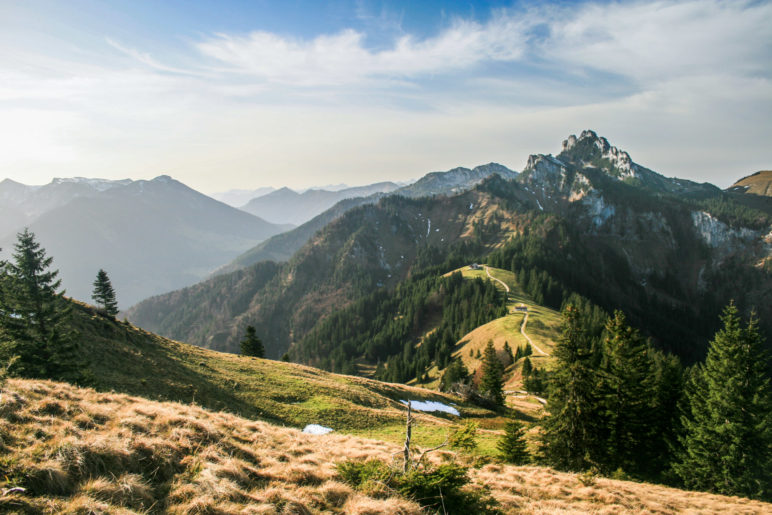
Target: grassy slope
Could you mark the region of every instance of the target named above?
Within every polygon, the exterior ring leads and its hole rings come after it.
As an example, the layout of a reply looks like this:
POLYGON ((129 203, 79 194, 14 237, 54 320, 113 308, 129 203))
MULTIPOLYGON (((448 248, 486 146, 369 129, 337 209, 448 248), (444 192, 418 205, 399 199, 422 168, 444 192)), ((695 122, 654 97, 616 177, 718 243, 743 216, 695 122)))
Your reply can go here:
MULTIPOLYGON (((453 354, 461 358, 468 370, 475 371, 481 367, 482 361, 476 357, 478 351, 482 354, 488 342, 492 340, 503 357, 504 342, 508 342, 513 351, 527 344, 520 330, 525 314, 515 311, 515 306, 525 304, 528 308, 528 322, 525 330, 533 343, 550 355, 559 335, 560 313, 549 308, 537 304, 518 286, 513 273, 502 269, 488 267, 491 276, 505 283, 510 289, 507 299, 508 314, 475 329, 460 339, 453 354)), ((521 389, 520 367, 522 362, 507 367, 505 378, 505 390, 521 389)), ((468 267, 463 267, 452 272, 460 271, 464 277, 489 280, 484 269, 472 270, 468 267)), ((551 363, 551 359, 540 354, 534 350, 531 360, 535 367, 546 367, 551 363)), ((504 294, 504 288, 500 283, 494 282, 504 294)))
POLYGON ((737 182, 728 188, 729 191, 742 191, 746 193, 767 196, 772 196, 772 171, 767 170, 765 171, 760 171, 737 181, 737 182))
MULTIPOLYGON (((0 397, 0 513, 176 513, 183 514, 277 513, 420 514, 417 504, 388 492, 373 497, 355 491, 338 480, 334 464, 349 459, 381 459, 391 463, 401 449, 396 445, 333 433, 323 436, 305 435, 297 431, 184 404, 157 402, 116 393, 104 393, 46 381, 9 380, 0 397), (27 489, 7 492, 13 486, 27 489)), ((771 505, 739 498, 684 491, 655 485, 603 479, 583 481, 578 476, 535 466, 516 467, 494 463, 474 468, 474 458, 442 450, 428 456, 434 464, 449 459, 470 467, 471 488, 488 488, 505 513, 770 513, 771 505)))
MULTIPOLYGON (((152 399, 194 403, 210 409, 230 412, 252 419, 258 419, 296 427, 317 423, 345 432, 396 442, 403 438, 404 408, 399 399, 433 400, 460 403, 458 399, 438 392, 396 384, 385 383, 364 378, 334 374, 307 366, 222 353, 166 339, 128 324, 106 319, 87 305, 76 303, 74 311, 74 322, 84 354, 89 357, 98 390, 111 390, 152 399)), ((450 415, 417 414, 421 424, 416 432, 418 442, 442 442, 447 432, 460 419, 450 415)), ((492 412, 470 405, 461 405, 462 418, 480 420, 482 425, 491 425, 489 420, 497 420, 494 426, 495 431, 485 434, 481 440, 481 453, 492 454, 504 420, 492 412)))

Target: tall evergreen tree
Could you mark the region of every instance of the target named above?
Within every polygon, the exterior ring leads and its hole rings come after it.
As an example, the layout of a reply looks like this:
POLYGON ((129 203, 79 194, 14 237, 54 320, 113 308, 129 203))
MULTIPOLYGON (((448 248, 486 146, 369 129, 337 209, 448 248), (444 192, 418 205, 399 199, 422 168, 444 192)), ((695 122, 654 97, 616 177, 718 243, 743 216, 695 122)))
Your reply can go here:
POLYGON ((503 384, 503 367, 498 357, 492 341, 488 341, 483 357, 482 372, 482 376, 479 388, 480 392, 486 395, 498 405, 500 406, 504 404, 503 384))
POLYGON ((497 443, 497 448, 500 452, 503 459, 508 463, 519 465, 527 464, 530 460, 530 456, 527 450, 527 445, 525 439, 525 429, 522 423, 512 418, 505 426, 505 433, 501 440, 497 443))
POLYGON ((616 311, 608 319, 605 327, 606 331, 603 347, 604 361, 602 380, 603 403, 606 411, 607 449, 606 465, 611 471, 621 467, 627 472, 640 473, 653 457, 649 455, 653 438, 652 430, 654 420, 653 405, 656 395, 652 365, 647 346, 638 332, 627 324, 624 314, 620 311, 616 311))
POLYGON ((571 470, 584 470, 597 464, 601 457, 601 444, 599 440, 601 411, 597 394, 597 378, 592 362, 592 342, 585 332, 580 312, 572 306, 567 306, 562 315, 562 332, 553 354, 556 360, 556 364, 549 386, 549 415, 544 422, 542 436, 543 451, 549 463, 557 468, 571 470))
POLYGON ((92 294, 92 299, 110 316, 115 317, 118 313, 118 307, 116 299, 116 295, 110 280, 106 272, 102 269, 100 269, 93 284, 94 288, 92 294))
POLYGON ((731 302, 722 314, 723 328, 717 332, 709 347, 705 363, 696 366, 690 376, 686 390, 686 406, 682 417, 683 434, 680 440, 682 447, 679 458, 674 468, 687 487, 730 495, 739 495, 768 500, 772 499, 772 392, 766 370, 768 360, 755 316, 744 327, 735 305, 731 302))
POLYGON ((26 229, 18 234, 12 263, 7 264, 7 272, 4 276, 2 328, 10 339, 10 343, 3 353, 20 356, 14 367, 14 373, 29 377, 39 377, 76 382, 84 382, 85 365, 78 351, 77 344, 67 324, 70 313, 69 307, 63 298, 63 292, 58 291, 61 283, 56 270, 49 270, 52 262, 30 231, 26 229))
POLYGON ((265 355, 265 351, 263 343, 256 335, 256 330, 254 326, 249 325, 246 329, 245 335, 241 342, 241 355, 263 358, 265 355))

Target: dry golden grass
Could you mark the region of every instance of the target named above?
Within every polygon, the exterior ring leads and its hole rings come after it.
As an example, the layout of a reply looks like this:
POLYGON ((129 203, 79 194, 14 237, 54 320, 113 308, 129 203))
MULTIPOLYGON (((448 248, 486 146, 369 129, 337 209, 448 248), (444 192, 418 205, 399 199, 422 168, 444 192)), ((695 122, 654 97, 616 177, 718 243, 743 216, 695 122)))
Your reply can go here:
MULTIPOLYGON (((0 513, 93 513, 258 514, 295 513, 410 514, 422 512, 417 504, 401 497, 363 494, 338 481, 335 464, 347 459, 380 459, 391 462, 400 449, 397 445, 333 433, 324 436, 306 435, 295 429, 279 427, 189 405, 149 400, 44 381, 9 380, 0 399, 0 513), (14 486, 23 486, 27 491, 7 491, 14 486)), ((645 484, 599 479, 591 486, 584 486, 575 476, 537 467, 519 467, 491 464, 469 473, 476 485, 486 485, 507 513, 753 513, 772 512, 771 505, 741 499, 688 492, 645 484)), ((444 450, 431 456, 433 460, 474 460, 444 450)))

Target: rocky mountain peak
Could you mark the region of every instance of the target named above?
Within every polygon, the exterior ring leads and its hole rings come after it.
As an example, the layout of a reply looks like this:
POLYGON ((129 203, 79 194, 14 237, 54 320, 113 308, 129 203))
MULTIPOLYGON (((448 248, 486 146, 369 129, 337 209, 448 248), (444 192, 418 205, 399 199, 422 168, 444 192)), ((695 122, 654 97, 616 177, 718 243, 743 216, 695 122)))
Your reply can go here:
POLYGON ((599 137, 593 130, 584 130, 578 138, 574 135, 570 135, 567 139, 562 142, 562 150, 559 156, 578 165, 605 168, 613 175, 622 179, 629 177, 633 178, 637 176, 636 166, 633 162, 628 152, 611 145, 605 137, 599 137))

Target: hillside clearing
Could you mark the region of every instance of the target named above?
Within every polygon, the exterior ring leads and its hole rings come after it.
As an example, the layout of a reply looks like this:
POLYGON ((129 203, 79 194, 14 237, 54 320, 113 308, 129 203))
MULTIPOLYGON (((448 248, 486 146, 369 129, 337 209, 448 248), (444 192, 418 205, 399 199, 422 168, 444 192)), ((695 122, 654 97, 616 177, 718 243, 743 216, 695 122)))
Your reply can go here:
MULTIPOLYGON (((477 269, 467 266, 451 271, 447 275, 457 272, 470 279, 476 278, 493 281, 507 299, 507 315, 499 318, 474 329, 459 340, 452 356, 461 359, 467 369, 473 373, 481 368, 483 351, 488 342, 492 341, 503 362, 507 364, 504 377, 504 390, 510 392, 523 390, 523 384, 521 371, 522 359, 517 363, 511 363, 504 352, 505 343, 509 345, 513 352, 519 347, 523 348, 530 342, 534 353, 529 358, 535 368, 546 368, 551 366, 552 360, 550 356, 559 336, 561 316, 557 311, 537 304, 519 287, 513 272, 480 264, 477 269), (528 311, 519 311, 518 307, 526 307, 528 311)), ((534 399, 525 399, 521 396, 510 394, 507 398, 507 405, 531 417, 537 417, 543 405, 534 399)), ((432 371, 435 375, 431 377, 441 377, 442 371, 432 371)), ((435 385, 436 381, 427 385, 435 385)))

